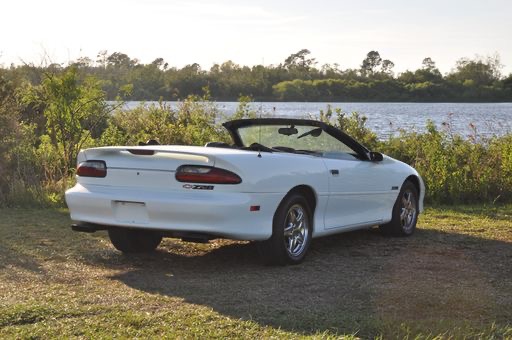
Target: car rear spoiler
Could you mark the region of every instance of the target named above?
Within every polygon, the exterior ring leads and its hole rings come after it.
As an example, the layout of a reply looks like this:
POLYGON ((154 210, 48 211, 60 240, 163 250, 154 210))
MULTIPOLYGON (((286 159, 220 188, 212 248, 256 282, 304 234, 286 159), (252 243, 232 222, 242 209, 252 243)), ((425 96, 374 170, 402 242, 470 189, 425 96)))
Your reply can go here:
POLYGON ((207 163, 210 161, 214 163, 215 159, 213 156, 208 154, 186 150, 169 150, 168 146, 153 145, 149 146, 116 146, 100 147, 81 150, 78 156, 78 162, 100 158, 105 155, 120 153, 124 151, 136 155, 151 156, 159 153, 188 155, 206 158, 207 163))

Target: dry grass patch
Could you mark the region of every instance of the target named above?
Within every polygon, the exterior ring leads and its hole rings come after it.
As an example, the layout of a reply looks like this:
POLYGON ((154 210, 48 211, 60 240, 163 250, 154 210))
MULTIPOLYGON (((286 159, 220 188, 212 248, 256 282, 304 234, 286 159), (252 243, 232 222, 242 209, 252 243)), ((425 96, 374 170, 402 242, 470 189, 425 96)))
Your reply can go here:
POLYGON ((354 232, 315 240, 307 259, 302 265, 287 267, 265 267, 259 263, 254 246, 249 243, 220 240, 205 244, 193 244, 167 239, 154 255, 126 256, 114 250, 104 232, 86 234, 72 233, 68 226, 70 222, 66 210, 1 210, 0 233, 0 337, 185 337, 364 337, 456 337, 512 337, 512 222, 510 206, 496 207, 459 207, 430 209, 421 217, 417 234, 410 238, 385 238, 375 230, 354 232))

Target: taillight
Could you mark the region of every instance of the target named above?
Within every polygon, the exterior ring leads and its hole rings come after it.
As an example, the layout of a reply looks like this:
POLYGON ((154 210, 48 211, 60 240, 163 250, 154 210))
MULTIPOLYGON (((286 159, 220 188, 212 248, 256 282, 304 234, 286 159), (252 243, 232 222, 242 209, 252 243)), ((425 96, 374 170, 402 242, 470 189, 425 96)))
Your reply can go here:
POLYGON ((107 173, 107 169, 106 164, 104 161, 91 160, 92 161, 86 161, 79 164, 76 172, 78 176, 85 177, 106 177, 107 173))
POLYGON ((221 184, 238 184, 242 182, 242 179, 236 174, 230 171, 223 169, 212 167, 206 166, 184 165, 179 167, 176 171, 175 179, 181 182, 196 183, 221 184))

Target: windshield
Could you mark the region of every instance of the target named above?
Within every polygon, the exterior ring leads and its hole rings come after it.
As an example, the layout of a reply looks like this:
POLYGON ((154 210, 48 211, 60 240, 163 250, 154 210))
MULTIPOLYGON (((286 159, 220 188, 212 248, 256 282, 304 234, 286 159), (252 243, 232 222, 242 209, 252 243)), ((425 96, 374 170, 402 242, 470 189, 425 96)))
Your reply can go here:
POLYGON ((315 153, 336 152, 353 153, 354 151, 349 147, 324 131, 319 127, 308 125, 251 125, 253 126, 241 127, 238 129, 238 133, 245 147, 250 147, 253 143, 260 144, 273 149, 281 151, 301 151, 315 153))

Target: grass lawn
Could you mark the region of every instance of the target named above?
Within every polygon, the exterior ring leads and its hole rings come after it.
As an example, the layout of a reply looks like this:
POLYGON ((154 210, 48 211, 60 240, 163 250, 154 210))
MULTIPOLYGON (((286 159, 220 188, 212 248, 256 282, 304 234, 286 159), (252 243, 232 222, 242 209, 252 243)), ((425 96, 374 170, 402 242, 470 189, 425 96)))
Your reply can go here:
POLYGON ((267 267, 260 265, 253 244, 222 240, 204 244, 185 243, 174 239, 166 239, 154 255, 125 256, 112 247, 105 232, 87 234, 71 232, 67 210, 0 210, 0 338, 97 337, 180 337, 295 338, 299 337, 396 338, 461 338, 465 337, 512 338, 512 205, 497 207, 452 207, 429 209, 421 216, 417 233, 411 238, 390 238, 381 236, 377 229, 349 233, 314 240, 307 258, 301 266, 267 267))

